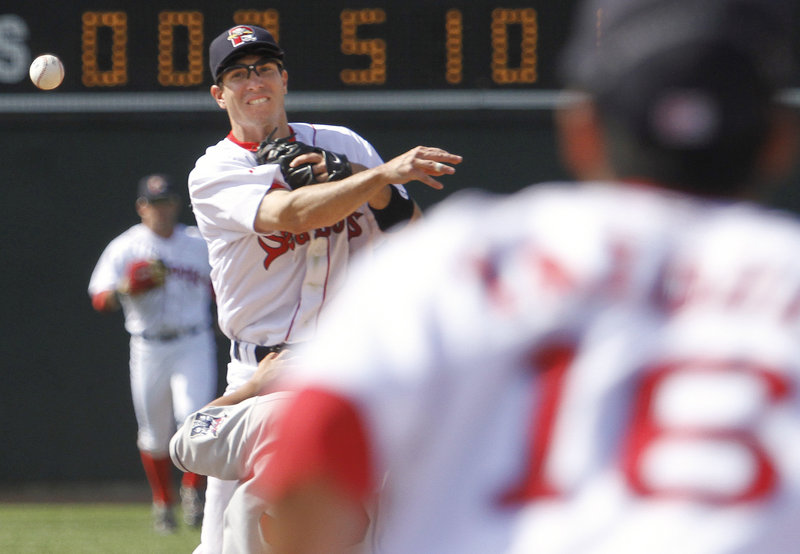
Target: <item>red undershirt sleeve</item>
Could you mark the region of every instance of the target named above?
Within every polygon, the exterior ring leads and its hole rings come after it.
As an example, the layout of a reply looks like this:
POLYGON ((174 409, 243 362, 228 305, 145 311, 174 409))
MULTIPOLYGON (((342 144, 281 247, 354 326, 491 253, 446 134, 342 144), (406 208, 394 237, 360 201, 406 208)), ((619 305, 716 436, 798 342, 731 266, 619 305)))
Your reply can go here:
POLYGON ((372 491, 372 471, 368 443, 362 419, 355 406, 349 400, 330 392, 318 389, 308 389, 300 392, 277 423, 276 448, 266 471, 266 493, 273 502, 279 500, 297 486, 322 477, 331 480, 355 501, 363 502, 372 491))

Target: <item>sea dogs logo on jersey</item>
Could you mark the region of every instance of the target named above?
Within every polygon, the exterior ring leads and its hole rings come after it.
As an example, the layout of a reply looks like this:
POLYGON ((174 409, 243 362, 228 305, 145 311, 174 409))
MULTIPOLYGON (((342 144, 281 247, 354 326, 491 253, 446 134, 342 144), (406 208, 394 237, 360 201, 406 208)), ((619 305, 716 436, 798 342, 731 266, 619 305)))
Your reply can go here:
POLYGON ((233 47, 238 47, 249 42, 253 42, 257 40, 254 31, 251 27, 243 26, 238 26, 229 30, 229 33, 227 38, 231 43, 233 47))
MULTIPOLYGON (((278 258, 289 251, 293 251, 298 247, 308 244, 312 239, 312 235, 307 232, 296 235, 284 231, 280 233, 269 235, 263 235, 258 238, 258 243, 267 255, 264 261, 264 269, 268 270, 272 263, 278 258)), ((355 212, 344 219, 332 226, 315 229, 313 233, 313 239, 326 238, 346 232, 348 240, 359 237, 363 234, 363 230, 358 221, 363 215, 359 212, 355 212)))
POLYGON ((194 416, 190 434, 190 438, 209 435, 213 437, 217 436, 220 427, 226 416, 220 417, 216 417, 210 414, 200 412, 194 416))

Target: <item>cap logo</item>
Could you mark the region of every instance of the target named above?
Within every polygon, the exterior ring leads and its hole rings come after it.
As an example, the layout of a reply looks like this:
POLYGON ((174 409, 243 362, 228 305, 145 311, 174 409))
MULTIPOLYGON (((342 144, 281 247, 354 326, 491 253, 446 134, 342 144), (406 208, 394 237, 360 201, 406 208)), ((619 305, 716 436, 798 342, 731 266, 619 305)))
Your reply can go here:
POLYGON ((158 176, 151 176, 147 181, 147 190, 149 195, 156 196, 164 193, 167 187, 167 183, 162 177, 158 176))
POLYGON ((699 148, 704 147, 711 143, 720 127, 721 119, 720 108, 715 100, 708 94, 699 90, 674 90, 663 95, 655 104, 653 108, 651 124, 657 138, 667 146, 678 148, 699 148))
POLYGON ((229 40, 234 48, 250 42, 258 41, 254 31, 251 27, 245 26, 238 26, 229 30, 227 39, 229 40))

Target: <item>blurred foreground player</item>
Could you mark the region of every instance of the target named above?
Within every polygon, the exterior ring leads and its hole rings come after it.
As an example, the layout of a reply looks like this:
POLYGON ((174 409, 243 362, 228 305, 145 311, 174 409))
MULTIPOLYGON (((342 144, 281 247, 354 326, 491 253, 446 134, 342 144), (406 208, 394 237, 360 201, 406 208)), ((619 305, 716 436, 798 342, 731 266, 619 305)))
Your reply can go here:
POLYGON ((318 335, 290 382, 301 391, 279 423, 277 448, 266 473, 276 516, 275 553, 335 552, 335 532, 359 499, 382 484, 373 549, 382 553, 797 553, 800 506, 800 223, 742 199, 751 188, 784 175, 794 165, 797 119, 775 103, 776 93, 794 73, 789 52, 790 19, 779 2, 760 0, 604 0, 583 6, 580 24, 565 54, 566 83, 583 94, 557 115, 564 158, 581 183, 540 185, 505 199, 479 193, 454 197, 356 271, 321 323, 318 335))
MULTIPOLYGON (((152 490, 154 523, 157 531, 169 534, 176 528, 173 512, 175 498, 172 481, 174 471, 168 454, 168 445, 178 423, 213 398, 217 383, 216 350, 212 328, 210 270, 206 245, 196 228, 177 223, 181 203, 173 183, 166 175, 154 174, 140 179, 136 209, 142 221, 111 241, 102 254, 91 276, 89 287, 93 307, 100 312, 123 309, 126 330, 130 333, 130 372, 132 399, 138 425, 138 445, 143 465, 152 490)), ((187 524, 197 527, 202 523, 204 478, 191 472, 183 475, 180 493, 184 518, 187 524)))

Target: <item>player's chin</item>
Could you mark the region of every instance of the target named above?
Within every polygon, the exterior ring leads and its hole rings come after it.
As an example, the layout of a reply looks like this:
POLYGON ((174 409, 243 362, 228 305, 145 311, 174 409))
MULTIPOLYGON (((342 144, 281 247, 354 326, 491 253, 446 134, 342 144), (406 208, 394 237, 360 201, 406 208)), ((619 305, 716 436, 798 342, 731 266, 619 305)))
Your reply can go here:
POLYGON ((247 118, 249 122, 265 125, 271 125, 274 127, 275 114, 279 112, 280 109, 275 102, 271 101, 253 104, 247 104, 244 106, 243 113, 247 118))

